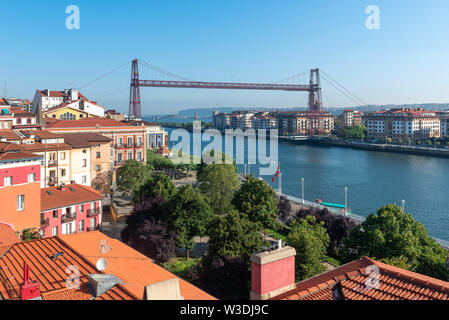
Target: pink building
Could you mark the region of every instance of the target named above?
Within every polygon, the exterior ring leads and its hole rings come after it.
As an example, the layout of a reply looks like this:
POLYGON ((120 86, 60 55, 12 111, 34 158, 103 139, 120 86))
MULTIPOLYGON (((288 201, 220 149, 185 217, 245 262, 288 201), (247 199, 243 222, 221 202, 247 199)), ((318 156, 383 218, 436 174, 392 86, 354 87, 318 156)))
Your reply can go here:
POLYGON ((102 204, 103 196, 93 188, 76 184, 70 184, 41 189, 41 234, 46 237, 89 231, 98 230, 101 224, 102 216, 102 204))

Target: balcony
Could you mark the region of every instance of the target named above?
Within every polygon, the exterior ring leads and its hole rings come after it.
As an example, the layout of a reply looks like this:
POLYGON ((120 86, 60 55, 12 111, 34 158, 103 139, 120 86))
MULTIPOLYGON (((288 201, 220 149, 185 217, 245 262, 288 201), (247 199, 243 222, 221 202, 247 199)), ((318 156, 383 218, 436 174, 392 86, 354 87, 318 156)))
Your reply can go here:
POLYGON ((94 217, 99 215, 100 214, 100 210, 101 209, 97 208, 92 210, 90 209, 88 209, 87 212, 87 217, 94 217))
POLYGON ((48 167, 54 167, 58 165, 58 161, 56 160, 48 160, 48 167))
POLYGON ((76 220, 76 215, 74 214, 66 214, 61 216, 61 223, 66 223, 71 222, 76 220))
POLYGON ((127 148, 133 148, 134 146, 134 144, 132 143, 128 143, 124 146, 127 148))
POLYGON ((41 229, 45 229, 45 228, 49 227, 49 218, 47 218, 42 220, 41 221, 41 229))
POLYGON ((117 148, 124 148, 124 145, 122 144, 115 144, 114 147, 117 148))

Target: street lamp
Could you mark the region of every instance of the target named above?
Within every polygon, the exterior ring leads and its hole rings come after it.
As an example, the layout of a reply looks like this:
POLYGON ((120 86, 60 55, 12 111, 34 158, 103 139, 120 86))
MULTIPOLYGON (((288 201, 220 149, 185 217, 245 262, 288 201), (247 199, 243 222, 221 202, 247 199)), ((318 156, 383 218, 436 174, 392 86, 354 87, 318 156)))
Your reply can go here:
POLYGON ((347 216, 347 195, 348 187, 346 187, 344 188, 345 194, 345 216, 347 216))
POLYGON ((301 178, 302 188, 302 204, 304 204, 304 177, 301 178))
POLYGON ((405 203, 406 201, 405 200, 401 200, 402 207, 402 211, 405 212, 404 208, 405 210, 405 203))

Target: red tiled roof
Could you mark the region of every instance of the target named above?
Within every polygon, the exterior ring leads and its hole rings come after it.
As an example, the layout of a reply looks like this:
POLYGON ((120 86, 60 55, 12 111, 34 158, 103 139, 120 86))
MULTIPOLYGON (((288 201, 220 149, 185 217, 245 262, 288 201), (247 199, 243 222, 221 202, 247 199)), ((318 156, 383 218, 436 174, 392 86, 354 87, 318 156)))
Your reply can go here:
POLYGON ((98 126, 101 127, 129 127, 129 125, 113 119, 109 118, 91 117, 92 118, 87 118, 75 120, 63 120, 52 122, 47 123, 47 127, 51 129, 62 128, 94 128, 98 126))
POLYGON ((0 106, 9 106, 8 102, 2 98, 0 98, 0 106))
POLYGON ((25 159, 38 159, 43 158, 43 156, 30 153, 22 152, 6 152, 4 153, 0 153, 0 163, 6 161, 16 160, 25 159))
POLYGON ((14 132, 13 130, 9 129, 0 129, 0 137, 4 137, 8 140, 21 140, 19 136, 15 133, 14 132))
MULTIPOLYGON (((83 300, 93 298, 87 286, 89 274, 99 274, 94 265, 65 242, 58 237, 47 238, 14 244, 10 247, 0 247, 0 293, 6 300, 16 300, 20 299, 20 284, 24 282, 23 275, 24 262, 30 267, 30 279, 39 281, 41 294, 43 300, 83 300), (69 289, 66 285, 66 280, 68 276, 65 269, 69 266, 76 266, 79 270, 79 277, 80 285, 79 289, 69 289), (56 253, 63 253, 60 257, 53 259, 49 258, 56 253)), ((110 300, 120 299, 133 300, 140 299, 119 284, 97 298, 99 299, 110 300)), ((95 246, 99 245, 95 242, 95 246)))
MULTIPOLYGON (((75 250, 87 258, 91 263, 95 263, 100 258, 98 246, 101 240, 107 239, 107 245, 111 247, 111 250, 102 256, 109 262, 104 272, 113 274, 124 282, 124 287, 138 297, 143 297, 144 287, 151 284, 170 279, 176 278, 176 276, 154 263, 147 257, 121 242, 107 237, 99 231, 87 232, 60 236, 60 239, 66 241, 75 250)), ((215 298, 198 288, 184 280, 179 278, 179 283, 181 296, 186 300, 209 300, 215 298)))
POLYGON ((48 210, 86 202, 102 200, 104 198, 99 192, 92 188, 87 186, 75 184, 69 184, 65 186, 64 192, 60 187, 50 187, 41 189, 41 211, 45 211, 48 210))
POLYGON ((3 246, 9 246, 14 244, 20 242, 18 236, 14 231, 12 227, 8 224, 0 222, 0 247, 3 246))
POLYGON ((112 139, 97 133, 87 133, 81 132, 79 133, 68 133, 62 134, 60 135, 64 137, 65 142, 73 147, 77 147, 90 146, 95 145, 99 143, 108 143, 112 141, 112 139))
POLYGON ((435 299, 442 300, 449 300, 449 282, 447 282, 396 267, 373 260, 367 257, 364 257, 360 259, 344 265, 325 273, 316 276, 298 283, 295 289, 271 299, 274 300, 332 300, 332 290, 336 285, 340 285, 344 299, 349 300, 431 300, 435 299), (370 266, 377 267, 379 271, 378 281, 378 286, 371 288, 367 287, 366 284, 369 277, 369 271, 366 269, 370 266))
POLYGON ((21 130, 28 135, 34 135, 42 139, 54 139, 60 138, 64 137, 60 134, 56 134, 52 132, 45 130, 21 130))

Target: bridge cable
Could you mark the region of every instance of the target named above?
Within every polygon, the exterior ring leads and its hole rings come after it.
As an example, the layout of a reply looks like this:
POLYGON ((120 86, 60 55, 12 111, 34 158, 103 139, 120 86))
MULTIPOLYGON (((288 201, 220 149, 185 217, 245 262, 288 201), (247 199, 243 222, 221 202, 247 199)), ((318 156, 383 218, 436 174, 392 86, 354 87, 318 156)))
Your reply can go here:
POLYGON ((349 99, 357 105, 361 105, 359 101, 356 100, 345 92, 328 80, 324 77, 322 77, 323 79, 333 87, 339 91, 349 99))
MULTIPOLYGON (((328 74, 325 72, 321 70, 320 70, 324 76, 328 78, 338 85, 339 86, 354 98, 359 101, 359 105, 361 102, 361 104, 366 105, 366 104, 363 100, 359 98, 350 91, 343 86, 343 85, 333 78, 328 74)), ((327 81, 329 81, 328 79, 327 81)))
POLYGON ((93 80, 78 88, 78 90, 82 89, 99 80, 111 74, 116 71, 117 71, 131 62, 131 60, 130 60, 116 68, 111 71, 106 73, 99 77, 93 80))
POLYGON ((186 81, 192 81, 197 82, 197 80, 192 79, 181 76, 170 72, 162 69, 149 63, 139 59, 139 63, 144 66, 158 72, 175 78, 186 81))

